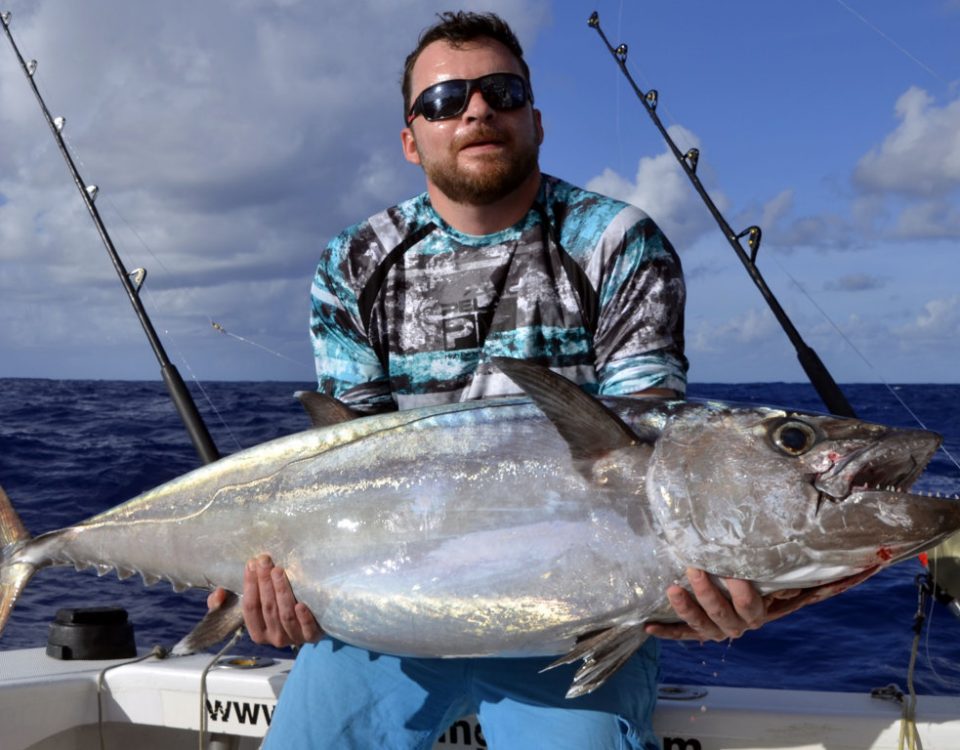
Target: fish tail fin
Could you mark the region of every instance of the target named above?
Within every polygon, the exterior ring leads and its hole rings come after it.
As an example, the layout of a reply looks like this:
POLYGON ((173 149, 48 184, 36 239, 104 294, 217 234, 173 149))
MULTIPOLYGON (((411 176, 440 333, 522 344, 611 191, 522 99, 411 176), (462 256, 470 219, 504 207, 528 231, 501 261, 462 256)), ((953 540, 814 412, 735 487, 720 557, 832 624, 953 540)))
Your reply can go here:
POLYGON ((31 538, 21 521, 4 490, 0 486, 0 633, 2 633, 16 600, 36 570, 33 564, 15 559, 15 555, 31 538))

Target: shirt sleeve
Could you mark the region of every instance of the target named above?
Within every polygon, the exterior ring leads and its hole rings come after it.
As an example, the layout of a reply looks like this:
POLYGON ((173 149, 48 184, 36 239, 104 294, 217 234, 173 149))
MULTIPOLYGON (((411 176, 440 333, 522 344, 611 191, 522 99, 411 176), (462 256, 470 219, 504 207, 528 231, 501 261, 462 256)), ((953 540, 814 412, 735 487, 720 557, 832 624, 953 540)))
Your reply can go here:
POLYGON ((604 264, 599 291, 599 314, 594 342, 601 395, 624 395, 652 388, 672 389, 682 396, 685 392, 688 365, 684 352, 684 310, 686 295, 680 260, 670 243, 653 221, 639 210, 631 207, 624 210, 638 214, 616 237, 605 237, 601 240, 613 244, 604 251, 604 264))
POLYGON ((318 391, 335 398, 363 413, 372 413, 396 409, 388 378, 362 324, 358 302, 358 295, 344 277, 345 259, 349 250, 349 236, 341 235, 329 243, 322 256, 311 287, 310 337, 316 366, 318 391))

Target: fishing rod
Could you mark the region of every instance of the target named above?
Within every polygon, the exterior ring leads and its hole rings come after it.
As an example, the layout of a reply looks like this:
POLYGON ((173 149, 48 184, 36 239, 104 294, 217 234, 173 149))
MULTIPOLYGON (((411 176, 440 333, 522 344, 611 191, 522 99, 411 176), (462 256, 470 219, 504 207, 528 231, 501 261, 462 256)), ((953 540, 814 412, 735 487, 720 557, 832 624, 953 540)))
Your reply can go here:
POLYGON ((38 88, 34 76, 37 66, 37 60, 25 61, 10 32, 11 12, 3 12, 0 16, 4 30, 31 87, 89 213, 93 220, 109 256, 159 363, 162 378, 200 458, 204 463, 210 463, 218 459, 220 455, 190 393, 176 367, 170 361, 143 305, 139 293, 146 276, 146 271, 142 269, 128 272, 117 252, 95 205, 98 189, 96 185, 84 183, 61 134, 66 120, 62 117, 52 117, 38 88))
POLYGON ((614 48, 601 28, 598 13, 594 11, 588 19, 588 25, 596 30, 668 146, 746 269, 795 349, 800 363, 824 404, 831 413, 841 416, 856 417, 855 413, 845 396, 814 350, 807 345, 767 285, 756 265, 756 260, 763 232, 759 226, 753 225, 738 233, 734 232, 703 186, 696 173, 700 153, 698 149, 692 148, 685 153, 681 152, 665 128, 656 111, 659 95, 655 88, 645 92, 637 85, 626 66, 628 47, 624 43, 614 48), (745 237, 750 250, 749 255, 740 243, 745 237))

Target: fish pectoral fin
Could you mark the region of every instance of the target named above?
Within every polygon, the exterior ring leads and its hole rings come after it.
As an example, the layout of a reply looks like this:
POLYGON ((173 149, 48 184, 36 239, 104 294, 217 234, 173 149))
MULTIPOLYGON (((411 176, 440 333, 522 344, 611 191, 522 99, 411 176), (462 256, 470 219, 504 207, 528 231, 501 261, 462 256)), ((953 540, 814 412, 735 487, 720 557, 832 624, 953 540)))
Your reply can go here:
POLYGON ((583 663, 578 669, 566 694, 566 698, 574 698, 591 693, 605 683, 648 638, 642 623, 632 623, 613 627, 585 636, 572 650, 549 665, 544 671, 582 659, 583 663))
POLYGON ((309 391, 297 391, 293 394, 300 402, 310 418, 312 426, 316 428, 331 426, 355 419, 362 415, 337 399, 320 393, 309 391))
POLYGON ((216 609, 209 610, 193 630, 177 643, 172 650, 173 655, 187 655, 207 648, 222 641, 243 626, 243 615, 241 605, 241 598, 236 594, 228 592, 223 604, 216 609))
POLYGON ((640 435, 598 399, 588 394, 573 382, 541 365, 512 358, 494 357, 490 360, 523 390, 552 423, 566 442, 575 462, 589 463, 616 450, 656 441, 656 434, 640 435))

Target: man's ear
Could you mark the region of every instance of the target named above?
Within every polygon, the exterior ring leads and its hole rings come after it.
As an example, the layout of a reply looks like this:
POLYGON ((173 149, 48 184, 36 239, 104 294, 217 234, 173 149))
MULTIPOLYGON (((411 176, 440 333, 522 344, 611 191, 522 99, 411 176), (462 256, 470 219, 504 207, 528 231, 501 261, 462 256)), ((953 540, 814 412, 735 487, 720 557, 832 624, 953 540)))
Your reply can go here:
POLYGON ((544 138, 544 131, 542 125, 541 113, 539 109, 533 108, 534 125, 536 130, 538 145, 542 145, 544 138))
POLYGON ((413 131, 411 127, 406 127, 401 130, 401 138, 404 157, 408 162, 418 165, 421 164, 420 156, 417 148, 413 131))

